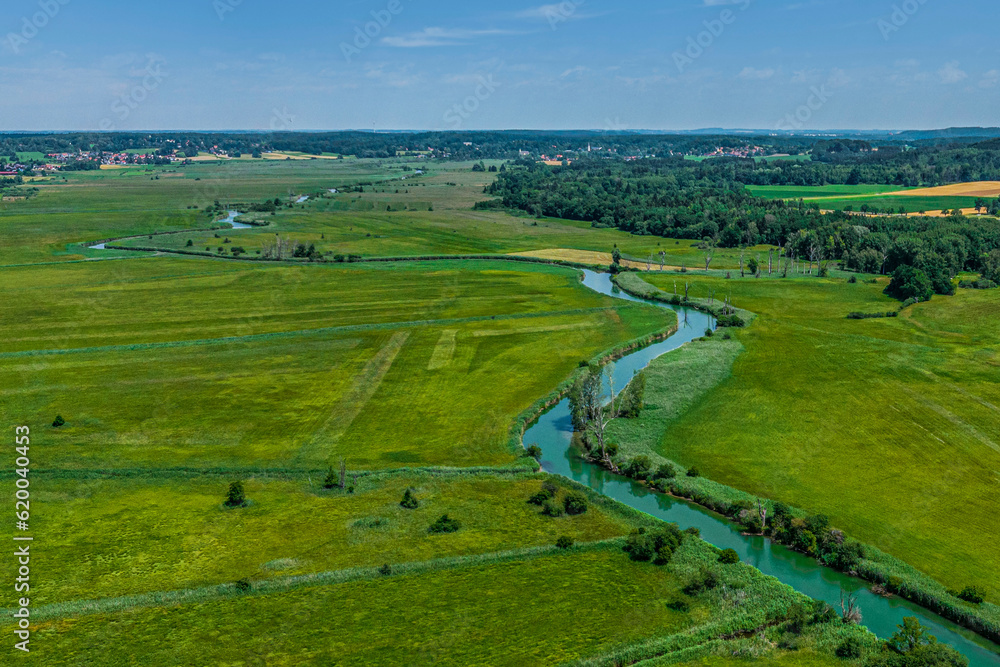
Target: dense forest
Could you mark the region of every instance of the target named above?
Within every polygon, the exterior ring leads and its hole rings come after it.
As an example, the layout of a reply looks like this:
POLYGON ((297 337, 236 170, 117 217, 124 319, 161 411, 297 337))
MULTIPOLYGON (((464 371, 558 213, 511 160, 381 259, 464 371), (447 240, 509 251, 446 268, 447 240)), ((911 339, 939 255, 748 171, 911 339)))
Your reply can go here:
POLYGON ((501 208, 516 209, 533 215, 587 221, 595 227, 613 227, 635 234, 699 240, 709 256, 712 247, 748 247, 766 243, 783 248, 787 257, 809 262, 823 272, 830 261, 840 261, 845 268, 870 273, 894 274, 903 265, 919 272, 909 277, 922 281, 917 290, 905 290, 899 293, 926 299, 932 292, 952 293, 952 280, 960 271, 974 271, 993 281, 1000 281, 1000 221, 990 218, 911 218, 899 216, 857 216, 839 212, 824 214, 814 205, 755 197, 726 169, 716 165, 694 164, 678 158, 629 162, 582 161, 568 166, 548 167, 524 161, 501 171, 485 192, 497 198, 477 204, 480 209, 501 208))

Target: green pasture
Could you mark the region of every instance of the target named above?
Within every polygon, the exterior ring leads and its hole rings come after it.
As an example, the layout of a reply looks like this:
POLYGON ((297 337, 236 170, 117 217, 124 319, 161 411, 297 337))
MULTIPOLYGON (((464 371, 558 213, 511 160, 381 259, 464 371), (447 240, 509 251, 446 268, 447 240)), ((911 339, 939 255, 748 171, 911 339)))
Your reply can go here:
POLYGON ((746 187, 753 195, 774 199, 802 199, 806 202, 819 204, 823 210, 844 210, 848 207, 852 207, 854 211, 860 211, 863 205, 876 207, 883 212, 890 210, 895 214, 901 206, 908 213, 916 213, 974 207, 976 198, 959 196, 912 196, 904 195, 886 196, 885 193, 902 191, 912 189, 890 185, 853 185, 799 186, 757 186, 751 185, 746 187))
MULTIPOLYGON (((729 280, 692 276, 693 295, 731 294, 735 305, 760 314, 752 326, 736 336, 747 351, 737 358, 732 374, 683 414, 669 421, 659 449, 663 455, 688 466, 696 464, 707 478, 825 515, 853 536, 898 557, 954 589, 973 584, 984 587, 994 601, 1000 593, 994 573, 1000 564, 988 528, 997 511, 995 471, 1000 470, 1000 384, 995 373, 1000 360, 1000 336, 992 322, 1000 298, 995 291, 964 291, 915 306, 893 319, 847 320, 849 311, 876 312, 897 309, 899 304, 882 295, 885 278, 875 285, 817 278, 729 280)), ((667 276, 647 278, 664 289, 673 289, 667 276)))
POLYGON ((746 189, 756 196, 772 199, 803 199, 810 200, 820 198, 831 198, 841 196, 856 196, 880 194, 887 192, 896 192, 908 189, 900 186, 892 185, 875 185, 867 184, 853 185, 833 184, 821 186, 789 186, 785 185, 771 186, 747 185, 746 189))
MULTIPOLYGON (((265 661, 269 664, 553 664, 620 652, 651 657, 658 651, 697 650, 721 634, 753 628, 784 615, 791 604, 802 599, 790 589, 744 565, 723 566, 715 562, 717 551, 699 540, 689 538, 667 566, 630 561, 615 544, 578 547, 562 553, 543 551, 531 556, 499 558, 410 574, 367 575, 337 584, 305 583, 282 590, 226 594, 183 605, 157 606, 153 600, 128 612, 100 613, 42 621, 36 635, 46 665, 127 664, 131 654, 161 665, 265 661), (680 591, 702 566, 717 571, 724 586, 692 597, 680 591), (686 612, 671 608, 679 601, 687 606, 686 612)), ((867 637, 862 629, 846 628, 835 632, 867 637)))
POLYGON ((515 460, 507 444, 509 426, 519 413, 560 384, 581 361, 625 341, 663 329, 673 321, 671 313, 603 298, 580 286, 576 270, 508 262, 445 262, 350 266, 269 267, 165 258, 159 261, 129 260, 8 269, 18 280, 1 307, 7 347, 0 354, 4 420, 36 425, 49 445, 37 454, 39 466, 96 469, 194 467, 317 469, 344 458, 352 468, 497 465, 515 460), (60 429, 48 426, 58 413, 68 422, 60 429))
POLYGON ((356 471, 348 468, 346 482, 354 491, 323 488, 325 474, 300 475, 292 479, 252 477, 244 481, 249 507, 229 510, 222 505, 232 476, 147 475, 112 479, 46 477, 37 485, 35 528, 48 537, 37 545, 37 590, 34 605, 122 596, 229 583, 246 578, 255 581, 357 567, 370 567, 555 544, 557 537, 566 535, 581 543, 625 535, 630 528, 626 521, 592 502, 584 515, 553 518, 542 515, 540 508, 525 501, 541 488, 541 476, 395 474, 354 477, 356 471), (462 522, 463 529, 448 535, 430 535, 427 528, 444 513, 462 522), (412 489, 421 506, 404 510, 399 503, 407 488, 412 489))

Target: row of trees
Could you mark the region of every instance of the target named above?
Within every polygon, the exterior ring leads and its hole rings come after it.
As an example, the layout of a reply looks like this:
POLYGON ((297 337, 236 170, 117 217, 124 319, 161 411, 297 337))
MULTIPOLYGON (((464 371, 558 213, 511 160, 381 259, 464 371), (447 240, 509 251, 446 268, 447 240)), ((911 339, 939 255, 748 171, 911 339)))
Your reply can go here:
POLYGON ((590 162, 552 168, 534 164, 502 172, 486 192, 500 199, 480 204, 480 208, 500 206, 522 210, 536 215, 590 221, 594 227, 613 227, 636 234, 699 240, 706 253, 706 264, 710 264, 712 247, 751 247, 762 243, 779 247, 778 258, 808 262, 810 274, 814 265, 822 276, 827 263, 840 260, 847 269, 889 275, 904 264, 923 272, 936 294, 952 293, 952 280, 959 271, 994 273, 992 253, 1000 249, 1000 222, 994 219, 969 219, 957 214, 946 218, 858 216, 841 212, 821 215, 817 206, 755 197, 737 181, 705 179, 704 169, 677 160, 647 161, 639 163, 590 162))

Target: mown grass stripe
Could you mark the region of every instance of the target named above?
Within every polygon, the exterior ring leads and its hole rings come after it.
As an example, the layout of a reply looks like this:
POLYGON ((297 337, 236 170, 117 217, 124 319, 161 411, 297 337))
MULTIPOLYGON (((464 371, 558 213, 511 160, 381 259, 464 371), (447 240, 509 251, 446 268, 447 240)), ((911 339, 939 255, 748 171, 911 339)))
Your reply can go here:
MULTIPOLYGON (((401 576, 411 576, 441 571, 532 560, 557 554, 589 552, 607 549, 620 549, 624 543, 624 538, 614 538, 607 540, 578 544, 566 550, 553 546, 532 547, 468 556, 450 557, 391 565, 392 575, 383 575, 380 567, 361 567, 262 580, 251 583, 249 591, 241 590, 235 582, 189 589, 183 589, 101 599, 55 603, 38 607, 32 611, 32 619, 39 620, 128 611, 134 609, 197 603, 248 595, 267 595, 308 587, 327 586, 401 576)), ((12 623, 15 608, 0 609, 0 626, 12 623)))
POLYGON ((473 316, 469 317, 351 325, 255 334, 208 339, 195 339, 188 341, 169 341, 161 342, 59 349, 29 350, 0 353, 0 359, 110 352, 137 351, 195 346, 216 345, 316 335, 388 330, 434 326, 440 326, 489 321, 503 321, 552 317, 634 309, 641 306, 627 305, 625 306, 611 306, 532 313, 525 313, 497 316, 473 316))

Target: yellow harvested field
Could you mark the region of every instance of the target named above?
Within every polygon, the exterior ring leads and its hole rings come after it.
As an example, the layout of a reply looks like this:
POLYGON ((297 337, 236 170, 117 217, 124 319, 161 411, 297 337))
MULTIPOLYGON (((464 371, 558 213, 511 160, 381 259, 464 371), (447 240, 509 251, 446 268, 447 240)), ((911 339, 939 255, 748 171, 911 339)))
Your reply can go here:
MULTIPOLYGON (((593 251, 569 249, 550 249, 536 250, 510 254, 516 256, 559 261, 565 261, 591 265, 610 265, 612 261, 612 254, 593 251)), ((622 260, 621 264, 626 267, 646 271, 647 263, 628 260, 622 260)), ((680 266, 664 265, 664 270, 680 270, 680 266)), ((651 270, 660 270, 659 264, 655 262, 651 265, 651 270)), ((697 267, 689 267, 689 270, 704 270, 697 267)))
POLYGON ((982 182, 970 182, 929 188, 915 189, 888 193, 882 196, 959 196, 982 197, 995 197, 1000 196, 1000 181, 984 181, 982 182))

